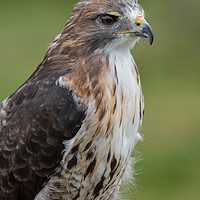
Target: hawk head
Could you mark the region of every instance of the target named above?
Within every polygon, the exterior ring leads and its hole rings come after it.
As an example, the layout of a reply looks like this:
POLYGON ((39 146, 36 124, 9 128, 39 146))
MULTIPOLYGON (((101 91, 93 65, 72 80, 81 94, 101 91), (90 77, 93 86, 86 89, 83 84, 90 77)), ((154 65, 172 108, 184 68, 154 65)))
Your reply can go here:
POLYGON ((104 51, 108 51, 114 48, 119 48, 124 46, 129 49, 133 48, 133 47, 140 37, 145 37, 149 39, 151 45, 153 41, 153 31, 151 27, 144 18, 144 13, 143 9, 139 6, 136 0, 81 0, 74 8, 70 19, 67 23, 65 28, 61 36, 62 42, 67 41, 68 45, 73 40, 72 46, 68 47, 71 49, 73 46, 77 48, 81 51, 82 47, 84 47, 84 53, 97 51, 99 52, 104 51))

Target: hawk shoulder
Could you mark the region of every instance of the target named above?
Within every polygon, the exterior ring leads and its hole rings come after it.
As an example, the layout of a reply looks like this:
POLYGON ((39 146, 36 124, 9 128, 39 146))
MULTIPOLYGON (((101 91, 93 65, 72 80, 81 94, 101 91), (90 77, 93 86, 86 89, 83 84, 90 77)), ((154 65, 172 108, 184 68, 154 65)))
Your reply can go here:
POLYGON ((0 104, 0 183, 1 187, 0 194, 0 199, 17 199, 19 195, 21 199, 33 199, 34 197, 40 190, 59 164, 62 158, 62 153, 65 147, 63 142, 69 140, 74 137, 80 128, 85 116, 85 112, 86 108, 79 105, 74 100, 72 92, 74 92, 56 85, 56 81, 57 77, 52 77, 44 79, 33 78, 29 80, 8 98, 0 104))

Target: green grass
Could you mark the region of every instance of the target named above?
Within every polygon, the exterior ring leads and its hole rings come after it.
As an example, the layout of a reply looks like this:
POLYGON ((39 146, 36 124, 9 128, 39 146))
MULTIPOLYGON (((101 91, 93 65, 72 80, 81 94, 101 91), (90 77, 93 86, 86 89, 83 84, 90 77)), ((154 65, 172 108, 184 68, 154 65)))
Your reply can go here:
MULTIPOLYGON (((198 25, 200 0, 182 1, 162 1, 156 0, 148 1, 141 0, 140 2, 146 11, 146 18, 153 27, 155 34, 155 41, 153 46, 149 46, 147 40, 142 40, 135 48, 133 52, 134 57, 139 67, 145 99, 145 103, 146 107, 142 130, 141 131, 145 140, 137 146, 137 150, 142 152, 142 160, 136 164, 136 170, 139 174, 136 176, 137 186, 129 196, 133 199, 138 200, 178 200, 199 199, 200 177, 200 161, 199 157, 200 153, 200 136, 199 132, 200 128, 199 118, 200 112, 200 81, 199 77, 200 71, 199 58, 200 36, 200 26, 198 25)), ((30 3, 26 1, 4 1, 0 3, 0 102, 4 99, 24 82, 34 70, 41 61, 49 45, 56 35, 60 33, 71 11, 73 4, 78 1, 63 0, 57 1, 37 0, 30 3)))

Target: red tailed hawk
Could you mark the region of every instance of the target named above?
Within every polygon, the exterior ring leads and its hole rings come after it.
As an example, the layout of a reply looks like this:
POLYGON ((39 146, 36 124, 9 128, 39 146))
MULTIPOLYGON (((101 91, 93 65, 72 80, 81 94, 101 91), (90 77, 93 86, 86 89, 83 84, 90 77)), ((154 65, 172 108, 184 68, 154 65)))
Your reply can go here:
POLYGON ((120 186, 130 175, 131 163, 130 155, 136 143, 141 137, 138 131, 142 122, 144 107, 143 96, 137 67, 130 51, 140 37, 147 37, 151 45, 153 41, 153 32, 151 27, 144 18, 144 11, 135 0, 81 0, 75 7, 71 16, 59 38, 52 43, 43 60, 36 70, 24 84, 0 104, 0 199, 9 200, 76 200, 101 200, 115 200, 120 186))

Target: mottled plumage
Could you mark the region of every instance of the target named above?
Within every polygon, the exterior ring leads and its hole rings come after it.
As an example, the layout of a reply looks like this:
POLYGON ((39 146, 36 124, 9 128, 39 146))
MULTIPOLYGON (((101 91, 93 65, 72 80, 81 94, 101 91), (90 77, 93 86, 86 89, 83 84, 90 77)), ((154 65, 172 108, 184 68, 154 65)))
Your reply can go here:
POLYGON ((141 126, 144 110, 144 102, 138 70, 130 51, 140 37, 148 37, 151 44, 153 40, 153 33, 150 26, 144 19, 144 12, 137 2, 130 0, 81 0, 75 7, 71 16, 60 36, 53 42, 40 65, 27 81, 17 90, 0 104, 0 199, 11 200, 29 200, 34 199, 38 200, 73 199, 96 199, 110 200, 116 198, 121 183, 131 176, 131 153, 136 143, 141 137, 138 132, 141 126))

